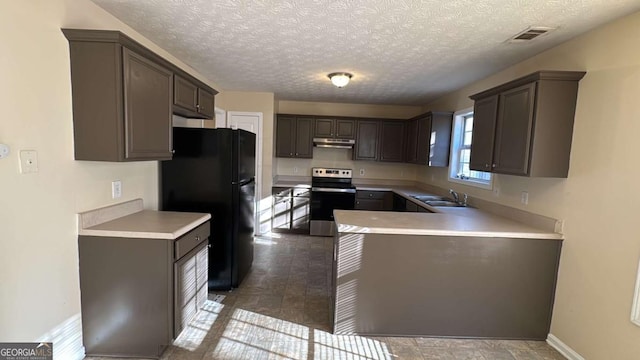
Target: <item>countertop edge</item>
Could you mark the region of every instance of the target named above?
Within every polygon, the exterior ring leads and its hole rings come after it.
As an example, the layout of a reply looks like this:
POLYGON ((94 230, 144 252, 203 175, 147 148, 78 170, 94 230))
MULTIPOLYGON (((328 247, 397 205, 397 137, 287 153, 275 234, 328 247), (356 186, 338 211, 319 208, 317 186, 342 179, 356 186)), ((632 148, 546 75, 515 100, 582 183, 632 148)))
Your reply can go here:
POLYGON ((113 237, 141 238, 152 239, 175 240, 200 225, 211 219, 211 214, 204 214, 197 219, 173 232, 153 232, 131 231, 104 230, 86 229, 81 229, 78 234, 82 236, 113 237))
POLYGON ((349 234, 376 234, 399 235, 412 235, 435 236, 473 237, 500 238, 532 239, 539 240, 547 240, 564 241, 563 236, 559 234, 512 232, 488 231, 432 230, 409 229, 403 228, 378 228, 366 227, 367 231, 357 230, 350 230, 349 227, 357 227, 353 225, 343 224, 338 224, 338 233, 349 234))

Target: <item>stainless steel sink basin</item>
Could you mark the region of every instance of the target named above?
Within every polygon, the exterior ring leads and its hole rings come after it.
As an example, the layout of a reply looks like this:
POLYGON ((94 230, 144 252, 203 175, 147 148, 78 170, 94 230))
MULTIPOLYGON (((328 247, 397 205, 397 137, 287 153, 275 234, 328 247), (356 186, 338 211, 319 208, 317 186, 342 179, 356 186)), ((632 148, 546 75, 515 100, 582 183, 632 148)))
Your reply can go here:
POLYGON ((428 205, 435 207, 461 207, 465 206, 456 202, 451 199, 445 197, 434 195, 416 195, 412 197, 428 205))
POLYGON ((432 201, 422 201, 426 204, 435 207, 464 207, 464 205, 458 203, 453 201, 441 200, 434 200, 432 201))
POLYGON ((416 195, 411 197, 423 202, 430 201, 443 201, 449 200, 446 198, 441 196, 433 195, 416 195))

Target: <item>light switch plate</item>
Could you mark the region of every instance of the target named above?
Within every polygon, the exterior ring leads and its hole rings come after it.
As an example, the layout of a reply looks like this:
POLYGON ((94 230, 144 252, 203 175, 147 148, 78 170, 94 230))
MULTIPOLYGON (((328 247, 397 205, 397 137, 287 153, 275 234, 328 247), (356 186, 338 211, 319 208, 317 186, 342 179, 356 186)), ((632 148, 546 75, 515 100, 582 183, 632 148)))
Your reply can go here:
POLYGON ((38 173, 38 165, 37 152, 34 150, 21 150, 20 153, 20 173, 24 174, 29 173, 38 173))

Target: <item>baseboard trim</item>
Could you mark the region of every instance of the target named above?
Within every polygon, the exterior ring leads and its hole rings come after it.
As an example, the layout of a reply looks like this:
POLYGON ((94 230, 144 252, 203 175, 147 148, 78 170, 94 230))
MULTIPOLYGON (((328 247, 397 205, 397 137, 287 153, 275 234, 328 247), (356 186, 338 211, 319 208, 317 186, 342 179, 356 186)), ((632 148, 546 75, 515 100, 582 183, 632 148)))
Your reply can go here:
POLYGON ((559 352, 566 358, 570 360, 585 360, 585 358, 583 357, 563 342, 557 337, 552 334, 548 334, 547 343, 559 352))

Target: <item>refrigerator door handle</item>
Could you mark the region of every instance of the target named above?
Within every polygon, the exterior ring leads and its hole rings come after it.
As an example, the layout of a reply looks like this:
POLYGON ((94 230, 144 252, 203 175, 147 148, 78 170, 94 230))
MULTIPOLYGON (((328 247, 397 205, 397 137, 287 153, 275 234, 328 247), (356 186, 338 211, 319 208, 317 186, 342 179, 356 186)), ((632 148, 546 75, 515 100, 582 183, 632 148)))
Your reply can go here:
POLYGON ((236 181, 232 182, 232 185, 238 185, 242 186, 253 182, 255 181, 255 177, 252 177, 246 180, 240 181, 236 181))

